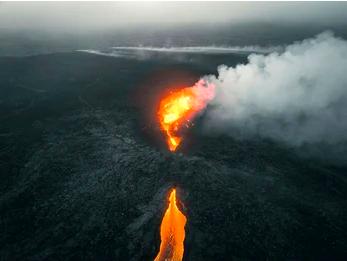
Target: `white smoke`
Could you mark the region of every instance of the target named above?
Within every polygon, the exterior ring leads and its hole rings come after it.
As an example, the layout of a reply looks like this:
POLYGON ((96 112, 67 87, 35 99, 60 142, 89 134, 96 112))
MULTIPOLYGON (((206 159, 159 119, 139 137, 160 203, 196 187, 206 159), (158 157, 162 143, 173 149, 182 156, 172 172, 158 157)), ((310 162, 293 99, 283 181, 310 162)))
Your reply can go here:
POLYGON ((188 53, 211 54, 217 54, 240 53, 251 53, 249 52, 258 53, 269 53, 274 51, 278 51, 282 50, 282 46, 271 46, 265 47, 255 45, 257 46, 242 46, 244 47, 236 46, 196 46, 174 47, 143 47, 145 46, 137 47, 112 47, 113 50, 123 51, 127 50, 128 51, 141 51, 154 52, 175 53, 188 53))
POLYGON ((93 54, 98 55, 104 56, 119 57, 123 57, 125 56, 118 53, 108 53, 97 50, 89 49, 80 49, 75 51, 80 52, 81 52, 93 54))
POLYGON ((270 53, 276 51, 282 51, 284 47, 280 46, 246 46, 242 47, 238 46, 196 46, 174 47, 175 46, 167 47, 154 47, 146 46, 134 47, 120 46, 118 47, 113 47, 107 51, 103 51, 90 49, 82 50, 76 50, 79 52, 84 52, 97 55, 116 57, 121 57, 125 58, 134 59, 144 60, 151 59, 158 54, 162 54, 171 59, 176 58, 180 60, 185 60, 179 55, 190 54, 201 54, 205 55, 222 54, 246 54, 254 53, 265 54, 270 53))
POLYGON ((292 145, 298 146, 303 144, 325 142, 329 144, 337 144, 347 140, 347 41, 336 37, 331 32, 325 32, 313 38, 287 46, 282 53, 274 52, 268 55, 260 54, 251 54, 248 58, 249 62, 244 65, 240 64, 235 67, 228 67, 223 65, 218 68, 218 77, 212 76, 206 76, 208 80, 216 85, 216 97, 211 103, 210 109, 206 114, 205 131, 212 133, 220 132, 243 138, 250 137, 264 137, 282 141, 292 145))

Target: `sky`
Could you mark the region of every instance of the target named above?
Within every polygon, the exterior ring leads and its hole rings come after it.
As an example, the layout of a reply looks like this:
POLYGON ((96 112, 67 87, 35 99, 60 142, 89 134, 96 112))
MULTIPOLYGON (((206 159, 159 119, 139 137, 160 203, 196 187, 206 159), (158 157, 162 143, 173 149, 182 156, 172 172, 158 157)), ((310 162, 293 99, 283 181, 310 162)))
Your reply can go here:
POLYGON ((12 29, 61 30, 93 30, 113 28, 126 28, 130 26, 140 26, 153 24, 162 25, 167 24, 177 26, 188 24, 221 23, 261 22, 282 23, 310 23, 337 24, 346 23, 347 11, 347 3, 341 2, 220 2, 0 2, 0 28, 12 29))

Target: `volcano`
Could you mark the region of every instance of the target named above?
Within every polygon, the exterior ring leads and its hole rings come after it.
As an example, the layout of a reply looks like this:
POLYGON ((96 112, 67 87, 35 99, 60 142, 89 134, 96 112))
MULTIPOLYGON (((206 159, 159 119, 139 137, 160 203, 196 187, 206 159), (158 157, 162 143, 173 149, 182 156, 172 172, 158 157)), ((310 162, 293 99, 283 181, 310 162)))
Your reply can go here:
POLYGON ((262 139, 239 140, 229 136, 207 136, 201 132, 204 113, 194 119, 195 126, 186 132, 180 145, 180 153, 168 153, 166 140, 162 141, 164 149, 143 133, 154 133, 156 138, 164 134, 162 130, 157 130, 158 118, 152 124, 139 124, 144 114, 156 115, 158 102, 140 106, 129 101, 140 84, 155 72, 158 76, 148 84, 145 94, 151 97, 165 92, 169 86, 194 86, 200 76, 215 73, 219 64, 235 65, 247 61, 247 55, 239 54, 218 55, 188 54, 180 60, 159 56, 145 60, 118 58, 78 52, 67 52, 23 57, 1 57, 0 110, 0 213, 1 219, 0 260, 154 260, 160 251, 161 239, 160 230, 168 205, 168 195, 174 187, 180 188, 177 201, 185 204, 184 212, 179 203, 177 207, 186 216, 183 261, 238 260, 343 260, 347 255, 347 206, 347 167, 304 156, 280 143, 262 139), (170 72, 179 70, 190 72, 194 76, 178 79, 176 74, 167 73, 161 79, 162 71, 170 72))

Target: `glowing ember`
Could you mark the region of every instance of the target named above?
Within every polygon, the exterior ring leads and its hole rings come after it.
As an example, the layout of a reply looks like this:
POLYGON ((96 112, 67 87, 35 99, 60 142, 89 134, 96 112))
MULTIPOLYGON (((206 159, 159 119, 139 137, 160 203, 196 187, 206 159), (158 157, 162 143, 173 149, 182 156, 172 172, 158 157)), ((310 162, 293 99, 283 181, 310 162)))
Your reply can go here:
POLYGON ((186 222, 186 218, 182 212, 178 208, 176 202, 176 191, 174 188, 170 194, 169 201, 169 205, 162 220, 160 233, 161 237, 161 241, 160 250, 157 256, 154 261, 181 261, 183 257, 184 249, 185 230, 184 229, 186 222))
POLYGON ((178 133, 182 126, 189 126, 190 121, 196 116, 198 112, 202 111, 210 100, 214 98, 215 86, 203 80, 199 80, 194 86, 185 88, 171 93, 160 102, 158 114, 161 129, 166 133, 168 146, 171 151, 175 151, 177 147, 181 142, 182 138, 178 133))

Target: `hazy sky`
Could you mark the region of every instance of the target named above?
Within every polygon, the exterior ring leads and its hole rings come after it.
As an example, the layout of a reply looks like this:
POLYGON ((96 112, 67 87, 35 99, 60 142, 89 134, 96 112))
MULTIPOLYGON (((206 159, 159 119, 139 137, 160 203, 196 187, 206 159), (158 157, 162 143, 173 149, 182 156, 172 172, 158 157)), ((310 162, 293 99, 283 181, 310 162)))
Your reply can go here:
POLYGON ((303 22, 328 24, 341 23, 346 23, 347 11, 347 3, 311 2, 226 2, 30 2, 0 2, 0 27, 14 29, 60 29, 64 30, 83 29, 90 30, 107 28, 124 27, 131 25, 139 26, 149 24, 169 24, 180 25, 191 23, 250 22, 258 21, 275 23, 284 22, 298 23, 303 22))

